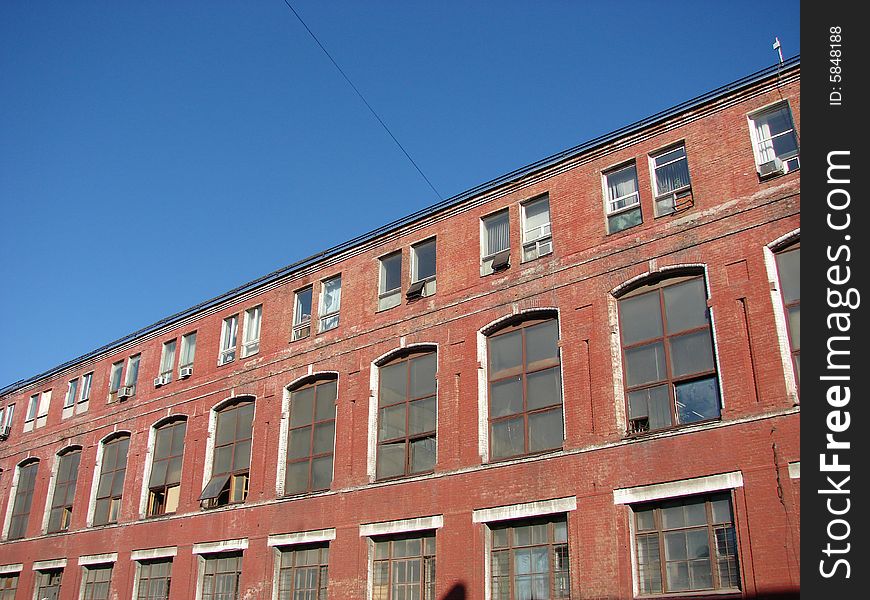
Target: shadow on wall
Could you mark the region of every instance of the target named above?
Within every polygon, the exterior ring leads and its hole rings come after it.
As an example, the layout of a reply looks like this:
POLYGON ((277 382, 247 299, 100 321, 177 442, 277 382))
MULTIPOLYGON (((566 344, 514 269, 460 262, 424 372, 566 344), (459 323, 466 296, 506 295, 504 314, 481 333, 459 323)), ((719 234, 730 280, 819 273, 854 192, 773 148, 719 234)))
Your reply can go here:
POLYGON ((442 597, 442 600, 467 600, 466 588, 464 584, 458 583, 452 587, 448 593, 442 597))

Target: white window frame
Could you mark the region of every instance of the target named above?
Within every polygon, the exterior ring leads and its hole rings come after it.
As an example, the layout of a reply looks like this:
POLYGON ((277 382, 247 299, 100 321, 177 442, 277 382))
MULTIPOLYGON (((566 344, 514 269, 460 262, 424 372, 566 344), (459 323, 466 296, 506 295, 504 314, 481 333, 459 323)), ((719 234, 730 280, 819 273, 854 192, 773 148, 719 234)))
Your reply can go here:
POLYGON ((336 275, 322 280, 318 308, 318 332, 325 332, 337 328, 340 321, 340 315, 342 284, 341 274, 336 275), (338 280, 338 304, 333 311, 327 312, 327 307, 325 306, 326 294, 326 285, 338 280))
POLYGON ((530 261, 552 253, 553 252, 552 233, 552 217, 550 208, 549 195, 545 195, 523 202, 520 206, 521 212, 522 234, 523 239, 522 262, 530 261), (529 207, 546 203, 547 207, 548 222, 531 230, 527 230, 527 218, 526 213, 529 207), (529 235, 536 230, 540 230, 537 235, 529 235))
POLYGON ((764 257, 773 310, 778 345, 785 383, 787 397, 795 406, 800 403, 797 379, 795 372, 790 338, 787 325, 788 317, 782 297, 780 277, 775 256, 780 252, 787 250, 794 244, 800 241, 800 229, 797 229, 771 242, 764 247, 764 257))
POLYGON ((263 305, 259 304, 244 311, 244 322, 242 339, 241 358, 245 358, 259 353, 263 310, 263 305))
POLYGON ((26 412, 25 422, 31 422, 35 420, 37 416, 39 405, 39 400, 41 394, 37 393, 30 396, 29 400, 27 414, 26 412))
POLYGON ((192 368, 195 360, 196 344, 196 340, 197 330, 181 335, 181 346, 178 359, 179 378, 181 375, 181 370, 187 367, 192 368), (189 360, 186 361, 184 357, 188 354, 190 355, 189 360))
POLYGON ((336 531, 333 527, 328 529, 315 530, 293 533, 268 535, 267 546, 273 549, 273 571, 271 600, 278 600, 282 553, 297 550, 299 545, 319 545, 330 547, 332 542, 336 539, 336 531))
POLYGON ((222 319, 220 346, 218 358, 218 366, 228 364, 235 361, 236 357, 238 341, 238 313, 222 319))
POLYGON ((11 403, 5 407, 5 411, 3 415, 2 424, 4 431, 8 428, 11 428, 12 421, 14 415, 15 403, 11 403))
POLYGON ((124 362, 123 360, 117 361, 112 364, 110 369, 109 384, 109 390, 110 402, 113 397, 117 395, 117 391, 123 384, 123 372, 124 362), (117 378, 117 386, 114 384, 117 378))
POLYGON ((422 296, 427 297, 433 295, 436 291, 437 265, 437 245, 435 236, 411 245, 411 284, 423 282, 421 293, 422 296), (430 245, 431 244, 435 253, 435 273, 422 279, 419 276, 419 263, 418 252, 421 247, 430 245))
POLYGON ((141 365, 141 352, 128 357, 126 364, 123 387, 132 387, 132 395, 136 395, 139 373, 139 369, 141 365))
POLYGON ((309 285, 294 291, 293 325, 291 336, 291 341, 295 341, 309 337, 311 334, 311 312, 313 312, 313 286, 309 285), (306 318, 305 314, 300 315, 301 306, 300 297, 306 293, 310 294, 309 305, 309 313, 306 318))
POLYGON ((94 372, 88 372, 82 376, 80 391, 75 410, 77 414, 88 410, 90 396, 91 392, 94 372))
POLYGON ((437 595, 437 530, 443 527, 443 514, 374 523, 359 524, 359 535, 366 540, 367 552, 366 600, 371 600, 373 595, 373 572, 375 537, 402 535, 417 533, 435 532, 436 544, 436 597, 437 595))
POLYGON ((605 205, 605 213, 607 220, 607 227, 608 233, 616 233, 631 228, 632 226, 619 229, 611 229, 610 222, 611 217, 636 210, 641 211, 641 221, 638 225, 642 223, 642 212, 640 200, 640 188, 637 173, 637 166, 636 161, 632 161, 610 168, 602 172, 602 183, 605 205), (611 198, 609 182, 610 177, 628 169, 634 169, 635 192, 616 198, 611 198), (622 207, 614 208, 614 205, 633 196, 635 201, 622 207))
POLYGON ((76 402, 78 392, 79 378, 77 377, 68 381, 68 387, 63 406, 64 409, 73 408, 76 402))
POLYGON ((177 555, 177 545, 171 547, 167 547, 139 550, 132 550, 130 558, 135 564, 133 585, 131 598, 134 600, 138 598, 138 594, 140 582, 140 577, 141 567, 143 562, 160 561, 166 561, 173 565, 174 559, 177 555))
POLYGON ((172 381, 177 350, 177 338, 173 338, 166 341, 162 344, 160 363, 159 375, 163 380, 164 385, 172 381))
POLYGON ((242 553, 242 563, 244 563, 244 554, 248 547, 248 538, 242 538, 240 539, 228 540, 213 542, 197 543, 193 545, 191 552, 196 557, 197 567, 197 574, 195 600, 202 600, 203 594, 203 584, 205 572, 206 561, 220 558, 220 554, 225 553, 242 553))
POLYGON ((398 306, 401 302, 401 294, 402 288, 401 283, 402 279, 401 275, 403 259, 401 249, 379 257, 378 309, 378 311, 386 310, 398 306), (394 259, 398 257, 399 272, 398 283, 398 287, 388 290, 385 289, 386 281, 386 270, 385 261, 394 259))
POLYGON ((688 155, 684 141, 680 141, 657 150, 649 154, 648 159, 652 190, 654 194, 655 216, 663 216, 671 214, 691 205, 691 175, 688 168, 688 155), (657 169, 685 160, 687 173, 689 173, 689 181, 683 186, 669 192, 660 192, 658 186, 657 169), (683 151, 683 156, 660 165, 655 164, 658 158, 680 149, 683 151), (679 206, 678 200, 689 198, 685 206, 679 206), (670 205, 666 211, 663 207, 666 201, 670 201, 670 205))
POLYGON ((497 256, 505 252, 510 252, 510 211, 508 207, 489 214, 480 219, 480 241, 481 263, 481 276, 492 274, 494 271, 492 267, 493 259, 497 256), (508 233, 507 246, 495 252, 488 252, 489 230, 486 224, 491 223, 502 218, 506 217, 508 233))
POLYGON ((782 165, 782 175, 800 168, 800 152, 798 135, 791 109, 788 101, 784 100, 761 108, 747 115, 748 122, 756 167, 760 174, 761 165, 771 161, 765 161, 760 149, 761 145, 776 137, 788 134, 790 131, 794 136, 798 148, 792 153, 781 157, 777 156, 773 159, 780 161, 782 165), (782 110, 786 111, 791 124, 791 129, 763 140, 758 137, 756 122, 782 110))

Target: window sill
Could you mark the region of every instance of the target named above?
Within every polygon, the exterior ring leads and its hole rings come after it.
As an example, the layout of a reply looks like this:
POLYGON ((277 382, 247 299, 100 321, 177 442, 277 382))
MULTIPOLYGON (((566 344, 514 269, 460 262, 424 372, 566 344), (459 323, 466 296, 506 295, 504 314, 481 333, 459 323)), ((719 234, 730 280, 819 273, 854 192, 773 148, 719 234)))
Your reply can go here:
POLYGON ((494 458, 490 456, 487 464, 495 464, 523 459, 527 458, 536 457, 552 453, 562 452, 564 449, 564 444, 561 446, 540 451, 527 453, 505 457, 494 458))
POLYGON ((658 600, 667 599, 671 600, 678 599, 703 598, 715 597, 716 598, 743 598, 742 591, 736 588, 729 588, 720 590, 705 590, 691 591, 634 595, 634 598, 641 600, 658 600))
POLYGON ((400 481, 401 480, 416 477, 431 475, 435 473, 434 469, 414 473, 410 473, 388 477, 376 477, 372 483, 384 483, 400 481))
POLYGON ((684 430, 692 428, 702 428, 708 425, 721 422, 722 418, 720 417, 696 421, 691 423, 679 424, 668 427, 652 430, 640 432, 625 432, 623 438, 628 440, 635 439, 642 439, 655 436, 659 434, 667 433, 684 430))

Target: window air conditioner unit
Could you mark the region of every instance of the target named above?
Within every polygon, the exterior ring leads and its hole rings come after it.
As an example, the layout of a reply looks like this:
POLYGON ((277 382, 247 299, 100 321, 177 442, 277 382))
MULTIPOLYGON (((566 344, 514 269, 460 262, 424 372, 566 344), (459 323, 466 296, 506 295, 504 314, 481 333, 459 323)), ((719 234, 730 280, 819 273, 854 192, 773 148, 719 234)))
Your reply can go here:
POLYGON ((165 375, 161 375, 154 379, 154 387, 159 387, 163 385, 168 384, 171 380, 169 376, 165 375))
POLYGON ((8 439, 8 438, 11 433, 11 425, 6 425, 1 428, 0 429, 0 441, 8 439))
POLYGON ((193 372, 193 367, 191 366, 184 366, 186 367, 181 367, 179 373, 179 378, 182 379, 186 378, 191 376, 193 372))
POLYGON ((127 386, 123 386, 118 389, 118 399, 123 400, 132 396, 135 394, 135 386, 131 385, 127 386))
POLYGON ((771 161, 760 164, 758 170, 760 177, 765 178, 784 173, 784 166, 782 161, 779 158, 775 158, 771 161))

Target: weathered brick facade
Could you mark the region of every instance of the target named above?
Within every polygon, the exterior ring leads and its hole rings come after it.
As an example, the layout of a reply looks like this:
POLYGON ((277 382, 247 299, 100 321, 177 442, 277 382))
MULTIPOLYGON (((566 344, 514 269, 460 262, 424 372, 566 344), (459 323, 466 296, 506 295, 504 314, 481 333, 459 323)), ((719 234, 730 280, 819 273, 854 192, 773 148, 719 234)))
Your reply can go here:
POLYGON ((198 599, 198 574, 206 543, 245 539, 238 598, 274 598, 276 536, 323 530, 329 533, 328 595, 331 600, 365 599, 370 592, 370 538, 360 526, 419 518, 436 532, 436 598, 490 598, 487 509, 503 507, 513 516, 546 514, 545 501, 559 499, 557 513, 567 517, 571 598, 631 598, 638 593, 633 508, 643 492, 661 499, 723 491, 730 494, 736 533, 741 598, 797 594, 799 587, 799 402, 769 258, 778 240, 796 239, 800 226, 800 171, 763 179, 757 174, 748 116, 762 107, 785 101, 800 131, 800 66, 792 62, 584 147, 273 278, 38 377, 3 389, 0 407, 16 406, 8 439, 0 443, 0 516, 4 521, 0 574, 18 574, 18 598, 32 598, 39 566, 63 567, 60 599, 79 598, 85 563, 113 564, 110 598, 130 599, 143 550, 172 548, 171 600, 198 599), (629 435, 615 295, 627 281, 689 265, 705 276, 721 394, 721 419, 629 435), (485 368, 487 326, 510 315, 534 314, 536 308, 558 316, 565 440, 560 450, 500 461, 488 459, 485 368), (437 459, 434 472, 386 481, 374 479, 373 362, 414 343, 437 346, 437 459), (285 446, 280 439, 286 386, 319 372, 337 373, 334 467, 330 490, 288 497, 279 497, 276 484, 285 446), (255 407, 249 489, 245 502, 212 509, 200 507, 211 410, 229 398, 252 395, 255 407), (173 515, 144 518, 145 461, 152 427, 173 414, 187 417, 178 509, 173 515), (437 292, 378 312, 379 257, 396 250, 403 251, 403 293, 408 287, 411 244, 435 236, 437 251, 437 292), (115 431, 130 432, 126 477, 116 525, 89 526, 98 447, 115 431), (684 141, 691 179, 692 207, 655 218, 649 154, 684 141), (608 235, 602 172, 634 159, 643 224, 608 235), (68 531, 46 534, 47 499, 58 452, 80 446, 81 460, 68 531), (222 319, 262 304, 262 330, 257 354, 218 366, 222 319), (506 207, 510 210, 511 267, 488 276, 480 276, 480 218, 506 207), (554 252, 522 263, 521 202, 548 194, 554 252), (197 331, 193 375, 155 388, 163 342, 197 331), (17 469, 33 459, 40 460, 24 538, 8 539, 17 469), (316 334, 319 282, 339 272, 343 277, 339 327, 316 334), (121 402, 106 402, 111 364, 141 352, 136 394, 121 402), (295 290, 315 285, 311 336, 291 342, 295 290), (91 371, 94 375, 87 410, 63 417, 67 383, 91 371), (30 397, 52 389, 46 416, 25 426, 30 397))

